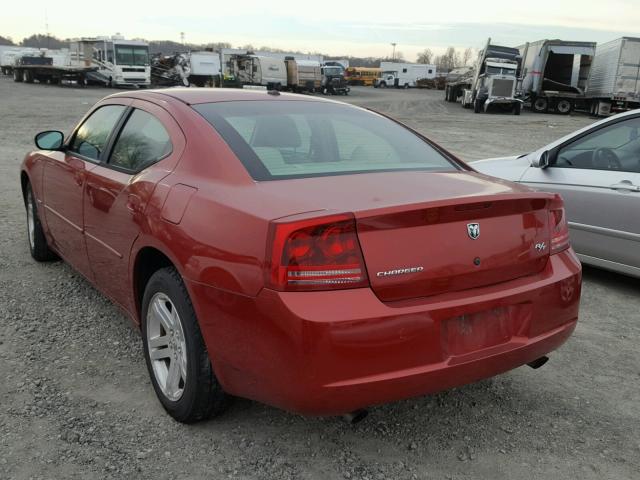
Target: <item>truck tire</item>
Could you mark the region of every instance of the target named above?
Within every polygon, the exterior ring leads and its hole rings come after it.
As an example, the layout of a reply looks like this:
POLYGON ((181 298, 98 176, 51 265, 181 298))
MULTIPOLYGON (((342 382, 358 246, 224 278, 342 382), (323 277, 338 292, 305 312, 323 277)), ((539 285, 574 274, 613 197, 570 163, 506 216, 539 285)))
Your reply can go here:
POLYGON ((407 83, 406 82, 403 86, 404 89, 408 89, 409 88, 409 84, 407 83))
POLYGON ((22 72, 19 70, 14 68, 13 73, 14 82, 21 82, 23 81, 22 72))
POLYGON ((476 99, 474 102, 474 113, 481 113, 483 110, 483 106, 484 102, 480 99, 476 99))
POLYGON ((34 81, 34 79, 31 71, 27 70, 24 70, 23 73, 23 81, 26 83, 33 83, 34 81))
POLYGON ((537 113, 546 113, 548 108, 548 102, 546 98, 542 97, 537 97, 532 101, 531 106, 532 110, 537 113))
POLYGON ((385 81, 381 81, 383 82, 380 82, 379 87, 382 88, 386 88, 387 86, 386 82, 385 81))
POLYGON ((573 109, 573 104, 570 100, 566 99, 561 99, 556 103, 556 107, 555 109, 557 113, 565 115, 570 114, 573 109))
POLYGON ((518 102, 519 103, 515 103, 513 107, 513 114, 516 115, 520 115, 521 113, 521 104, 518 102))

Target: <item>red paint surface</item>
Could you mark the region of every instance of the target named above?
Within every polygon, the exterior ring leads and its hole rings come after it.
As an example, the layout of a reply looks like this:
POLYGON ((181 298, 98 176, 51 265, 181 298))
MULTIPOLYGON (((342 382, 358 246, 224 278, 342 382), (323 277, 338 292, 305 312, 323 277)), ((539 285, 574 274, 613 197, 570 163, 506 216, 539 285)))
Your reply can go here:
POLYGON ((460 385, 516 368, 555 349, 569 337, 577 322, 581 280, 579 263, 571 249, 549 256, 550 234, 548 208, 554 197, 471 171, 440 173, 410 172, 380 173, 262 182, 255 182, 213 128, 190 107, 192 103, 228 100, 326 101, 314 98, 283 94, 277 97, 258 92, 171 88, 166 94, 152 91, 119 93, 96 104, 130 103, 155 115, 171 135, 173 154, 134 176, 57 152, 32 152, 24 162, 50 244, 68 261, 139 323, 139 304, 134 286, 136 258, 144 248, 156 248, 171 260, 184 279, 192 299, 216 374, 228 392, 303 413, 333 414, 460 385), (265 286, 272 223, 346 213, 354 217, 370 286, 334 291, 275 291, 265 286), (421 272, 378 278, 377 271, 422 266, 421 272), (466 223, 476 221, 482 226, 478 241, 467 236, 466 223), (537 253, 532 246, 545 241, 548 249, 537 253))

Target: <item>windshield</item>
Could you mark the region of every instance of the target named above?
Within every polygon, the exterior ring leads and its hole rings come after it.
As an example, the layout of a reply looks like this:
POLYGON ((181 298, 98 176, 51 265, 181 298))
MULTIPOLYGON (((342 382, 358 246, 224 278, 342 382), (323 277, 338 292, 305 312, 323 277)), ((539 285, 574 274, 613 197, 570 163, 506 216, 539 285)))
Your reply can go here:
POLYGON ((339 67, 324 67, 324 71, 325 75, 336 76, 338 76, 342 74, 342 69, 339 67))
POLYGON ((148 47, 144 46, 115 45, 116 57, 116 64, 127 66, 144 66, 149 65, 149 60, 148 47))
POLYGON ((489 74, 496 75, 500 74, 503 75, 515 75, 515 69, 508 68, 504 68, 492 66, 487 66, 487 70, 485 71, 489 74))
POLYGON ((352 106, 319 102, 293 101, 234 101, 216 103, 200 104, 193 107, 218 131, 255 180, 270 180, 301 177, 311 177, 357 173, 410 170, 421 171, 454 171, 459 169, 428 143, 402 126, 384 117, 352 106))

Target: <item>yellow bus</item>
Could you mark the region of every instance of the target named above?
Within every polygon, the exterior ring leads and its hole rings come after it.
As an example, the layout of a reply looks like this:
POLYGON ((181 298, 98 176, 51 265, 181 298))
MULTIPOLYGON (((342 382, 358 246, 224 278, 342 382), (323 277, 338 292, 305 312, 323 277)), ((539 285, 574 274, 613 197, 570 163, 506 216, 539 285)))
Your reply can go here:
POLYGON ((348 67, 345 71, 345 79, 349 85, 356 85, 373 86, 375 80, 380 74, 382 70, 379 68, 357 67, 348 67))

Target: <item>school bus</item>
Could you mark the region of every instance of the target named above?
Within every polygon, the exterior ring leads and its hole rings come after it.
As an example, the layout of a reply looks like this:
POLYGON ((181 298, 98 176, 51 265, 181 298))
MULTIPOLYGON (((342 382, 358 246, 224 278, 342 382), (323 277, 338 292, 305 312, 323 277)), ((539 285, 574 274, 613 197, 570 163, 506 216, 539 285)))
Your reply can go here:
POLYGON ((373 86, 375 80, 380 74, 382 70, 379 68, 353 67, 348 67, 345 71, 345 78, 349 85, 356 85, 373 86))

